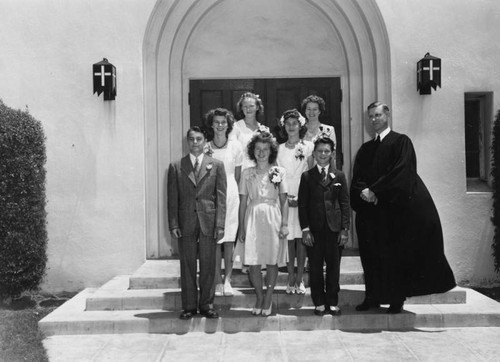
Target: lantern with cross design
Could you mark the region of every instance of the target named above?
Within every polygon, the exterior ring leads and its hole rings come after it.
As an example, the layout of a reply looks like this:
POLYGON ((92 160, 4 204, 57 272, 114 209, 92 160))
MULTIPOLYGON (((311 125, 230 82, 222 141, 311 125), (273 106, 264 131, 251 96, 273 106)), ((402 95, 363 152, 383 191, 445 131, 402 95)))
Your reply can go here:
POLYGON ((426 53, 424 57, 417 64, 417 90, 420 91, 420 94, 431 94, 431 86, 435 91, 438 86, 441 87, 441 59, 433 56, 428 53, 426 53))
POLYGON ((93 83, 94 95, 97 91, 98 96, 102 93, 104 93, 104 100, 115 100, 116 92, 116 69, 106 58, 102 58, 104 59, 100 62, 93 64, 93 83))

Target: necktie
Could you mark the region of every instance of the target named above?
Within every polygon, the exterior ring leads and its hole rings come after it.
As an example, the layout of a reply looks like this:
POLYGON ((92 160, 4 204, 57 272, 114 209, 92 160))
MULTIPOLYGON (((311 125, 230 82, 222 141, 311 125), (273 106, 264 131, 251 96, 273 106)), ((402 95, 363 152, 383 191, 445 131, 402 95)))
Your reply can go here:
POLYGON ((380 137, 381 136, 377 134, 377 136, 375 140, 375 143, 378 144, 381 142, 380 137))
POLYGON ((198 157, 196 157, 194 167, 194 173, 196 181, 198 181, 199 176, 200 168, 198 157))
POLYGON ((323 182, 326 182, 327 181, 327 177, 326 172, 324 167, 322 167, 321 170, 321 178, 323 182))

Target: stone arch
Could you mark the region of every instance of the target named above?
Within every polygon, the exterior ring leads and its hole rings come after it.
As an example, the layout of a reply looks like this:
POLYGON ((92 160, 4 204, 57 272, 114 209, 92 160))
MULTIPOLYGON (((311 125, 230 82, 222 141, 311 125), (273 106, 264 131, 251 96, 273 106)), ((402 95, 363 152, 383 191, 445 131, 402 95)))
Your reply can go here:
MULTIPOLYGON (((208 17, 230 5, 235 6, 233 0, 202 0, 182 1, 158 0, 149 19, 143 43, 144 88, 146 206, 146 258, 155 258, 173 255, 176 248, 169 239, 164 194, 165 186, 165 172, 171 160, 179 158, 185 152, 183 138, 189 125, 188 78, 185 74, 186 54, 197 28, 208 17)), ((363 121, 364 110, 369 103, 376 99, 382 99, 390 105, 391 101, 390 78, 390 54, 388 38, 385 25, 375 0, 305 0, 294 4, 309 12, 316 12, 318 19, 331 29, 331 34, 338 38, 345 65, 341 75, 344 98, 342 109, 344 142, 344 157, 351 160, 359 147, 368 137, 363 121)))

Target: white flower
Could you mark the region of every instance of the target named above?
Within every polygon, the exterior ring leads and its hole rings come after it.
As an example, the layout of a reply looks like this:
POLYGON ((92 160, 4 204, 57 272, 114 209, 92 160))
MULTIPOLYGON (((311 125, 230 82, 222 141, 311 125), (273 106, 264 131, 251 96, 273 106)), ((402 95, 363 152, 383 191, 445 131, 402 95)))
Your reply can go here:
POLYGON ((335 174, 333 173, 329 173, 329 174, 332 179, 335 178, 335 174))
POLYGON ((272 178, 271 182, 277 184, 275 183, 280 183, 282 181, 280 176, 278 175, 274 175, 272 178))
POLYGON ((213 166, 211 163, 207 165, 206 168, 207 170, 211 170, 213 166))

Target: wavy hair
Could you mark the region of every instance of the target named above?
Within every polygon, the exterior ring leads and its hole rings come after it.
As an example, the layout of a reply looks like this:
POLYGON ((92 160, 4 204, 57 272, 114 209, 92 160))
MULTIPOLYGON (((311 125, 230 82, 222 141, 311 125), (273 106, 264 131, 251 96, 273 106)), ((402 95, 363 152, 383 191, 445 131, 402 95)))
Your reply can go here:
MULTIPOLYGON (((279 126, 279 135, 284 141, 288 140, 288 135, 286 131, 285 126, 286 120, 290 118, 294 118, 298 120, 301 115, 297 109, 292 109, 284 112, 282 116, 283 120, 283 126, 279 126)), ((307 132, 307 122, 302 126, 300 126, 299 134, 299 138, 303 140, 303 138, 307 132)))
POLYGON ((215 116, 224 116, 227 122, 228 126, 226 133, 226 138, 230 134, 233 128, 234 122, 234 118, 232 112, 224 108, 215 108, 207 112, 205 116, 205 125, 207 129, 208 137, 209 141, 213 140, 214 136, 214 132, 212 127, 213 125, 213 120, 215 116))
POLYGON ((315 95, 310 95, 304 99, 301 104, 301 109, 302 113, 304 113, 307 105, 309 103, 317 103, 319 107, 321 113, 324 113, 326 109, 326 104, 324 100, 324 99, 319 96, 315 95))
POLYGON ((246 92, 241 95, 241 96, 238 102, 237 103, 237 115, 238 119, 243 119, 245 116, 242 109, 242 105, 243 101, 247 98, 254 99, 257 108, 256 113, 256 117, 259 122, 259 117, 263 114, 264 110, 263 102, 262 101, 258 95, 251 92, 246 92))
POLYGON ((278 153, 278 144, 276 140, 271 133, 266 131, 261 132, 256 132, 247 146, 247 152, 248 156, 252 161, 256 162, 255 151, 255 147, 257 142, 269 144, 270 146, 269 164, 274 164, 276 161, 278 153))

